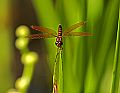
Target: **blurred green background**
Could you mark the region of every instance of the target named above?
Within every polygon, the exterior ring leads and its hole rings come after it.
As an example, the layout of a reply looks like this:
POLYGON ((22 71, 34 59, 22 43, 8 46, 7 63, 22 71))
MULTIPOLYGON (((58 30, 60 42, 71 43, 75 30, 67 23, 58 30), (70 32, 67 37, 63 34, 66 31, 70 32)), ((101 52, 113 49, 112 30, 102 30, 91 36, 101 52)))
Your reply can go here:
MULTIPOLYGON (((83 31, 90 32, 95 34, 95 36, 89 37, 69 37, 64 39, 63 52, 63 61, 64 83, 63 87, 64 89, 64 93, 110 93, 112 86, 114 86, 114 82, 118 82, 118 85, 112 88, 112 90, 118 92, 111 92, 112 93, 120 93, 119 82, 119 77, 117 81, 114 77, 113 72, 113 68, 116 62, 120 64, 120 50, 119 37, 118 39, 118 43, 116 38, 119 33, 117 33, 118 29, 119 11, 119 0, 1 0, 0 3, 0 62, 0 93, 6 93, 10 89, 15 87, 15 83, 16 79, 22 75, 23 65, 20 60, 21 55, 19 50, 15 48, 15 42, 16 38, 15 33, 16 28, 21 25, 25 25, 29 27, 32 25, 39 25, 56 30, 57 32, 58 24, 61 23, 63 27, 63 30, 68 27, 75 23, 83 21, 87 21, 87 25, 76 31, 83 31), (116 46, 118 46, 118 52, 116 52, 116 46), (115 57, 117 53, 117 58, 115 57)), ((52 82, 53 66, 54 60, 56 53, 55 39, 40 39, 38 40, 31 40, 29 44, 29 49, 32 51, 36 51, 39 55, 39 60, 34 69, 34 74, 29 88, 28 93, 52 93, 52 82)), ((116 67, 117 75, 119 76, 119 71, 120 67, 116 67)), ((36 32, 31 30, 31 33, 38 33, 36 32)))

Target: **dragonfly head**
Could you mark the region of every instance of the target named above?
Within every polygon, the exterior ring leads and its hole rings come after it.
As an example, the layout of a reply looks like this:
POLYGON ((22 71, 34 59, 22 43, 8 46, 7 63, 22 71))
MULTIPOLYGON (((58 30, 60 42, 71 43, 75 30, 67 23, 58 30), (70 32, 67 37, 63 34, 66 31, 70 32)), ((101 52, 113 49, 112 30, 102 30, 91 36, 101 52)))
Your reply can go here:
POLYGON ((59 28, 62 28, 62 26, 63 25, 59 24, 59 28))

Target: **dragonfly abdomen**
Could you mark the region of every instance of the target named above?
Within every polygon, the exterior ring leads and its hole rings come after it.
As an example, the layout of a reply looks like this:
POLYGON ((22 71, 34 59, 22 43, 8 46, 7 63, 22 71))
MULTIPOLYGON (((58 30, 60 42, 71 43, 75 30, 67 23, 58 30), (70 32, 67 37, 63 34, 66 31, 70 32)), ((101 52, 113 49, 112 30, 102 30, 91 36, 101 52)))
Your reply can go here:
POLYGON ((58 31, 58 37, 61 36, 62 36, 62 28, 61 24, 59 24, 58 31))

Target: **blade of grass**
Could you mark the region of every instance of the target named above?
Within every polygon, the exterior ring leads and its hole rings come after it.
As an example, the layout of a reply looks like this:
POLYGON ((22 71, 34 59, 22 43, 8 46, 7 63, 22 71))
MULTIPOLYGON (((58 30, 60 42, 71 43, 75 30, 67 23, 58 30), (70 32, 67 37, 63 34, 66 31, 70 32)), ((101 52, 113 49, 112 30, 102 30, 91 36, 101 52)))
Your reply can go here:
POLYGON ((63 85, 63 57, 62 50, 60 50, 60 54, 59 67, 59 93, 63 93, 63 88, 64 90, 63 85))
POLYGON ((98 43, 96 44, 97 46, 95 53, 95 65, 96 73, 98 81, 96 86, 96 90, 95 93, 99 91, 101 83, 102 78, 106 69, 106 63, 107 65, 106 61, 107 62, 106 60, 109 58, 107 58, 108 52, 110 48, 112 43, 111 42, 116 39, 115 38, 114 36, 116 32, 115 33, 116 29, 116 26, 118 18, 118 9, 119 5, 118 4, 119 0, 115 0, 117 1, 109 1, 106 6, 107 6, 105 10, 104 9, 105 14, 103 14, 102 18, 101 16, 101 21, 103 18, 103 22, 101 27, 99 31, 99 35, 98 38, 100 39, 97 39, 98 43), (114 16, 116 17, 113 17, 114 16))
MULTIPOLYGON (((79 57, 82 58, 82 56, 78 53, 80 53, 82 54, 83 52, 81 53, 80 50, 79 49, 83 50, 79 47, 78 49, 78 46, 79 38, 74 38, 70 37, 72 38, 66 38, 64 44, 64 51, 63 49, 64 55, 64 92, 67 93, 78 93, 80 92, 82 88, 80 87, 84 86, 82 84, 82 78, 81 78, 82 76, 80 72, 82 72, 82 68, 81 70, 82 65, 79 64, 83 63, 77 59, 79 54, 79 57)), ((66 25, 71 26, 71 25, 77 23, 75 22, 80 22, 81 20, 83 21, 84 19, 83 14, 82 16, 84 10, 82 12, 82 7, 85 5, 81 5, 84 3, 84 0, 82 4, 77 2, 77 0, 69 0, 69 3, 67 0, 63 0, 65 17, 66 19, 66 25), (80 14, 81 16, 79 16, 80 14)))
POLYGON ((94 48, 96 44, 94 43, 97 42, 97 36, 96 34, 99 32, 99 23, 101 22, 99 22, 102 15, 103 9, 103 0, 96 0, 98 1, 94 0, 87 0, 87 26, 86 30, 94 34, 96 35, 95 36, 91 37, 89 37, 87 38, 86 51, 87 52, 85 56, 86 59, 86 57, 89 59, 85 60, 89 62, 85 62, 88 64, 87 68, 86 72, 87 70, 85 82, 84 88, 85 86, 85 93, 95 93, 95 92, 97 81, 96 71, 94 65, 94 59, 95 57, 94 50, 95 52, 94 48), (91 84, 92 82, 92 86, 91 84))
POLYGON ((6 93, 6 92, 9 88, 13 87, 12 82, 13 84, 13 79, 11 73, 11 63, 13 56, 13 54, 11 44, 12 43, 11 38, 13 38, 9 35, 12 34, 9 32, 11 32, 9 28, 5 29, 7 28, 4 28, 0 27, 1 32, 0 33, 0 42, 2 42, 0 46, 0 70, 1 68, 0 75, 0 83, 1 81, 0 86, 0 93, 6 93))
MULTIPOLYGON (((77 86, 78 86, 78 90, 77 93, 83 93, 84 91, 84 82, 86 73, 87 61, 86 60, 87 56, 86 47, 87 49, 86 44, 86 37, 79 37, 78 40, 76 37, 75 42, 76 45, 74 50, 75 52, 75 58, 73 62, 74 62, 73 66, 74 64, 74 71, 76 79, 79 83, 77 86), (76 38, 78 41, 77 43, 76 38)), ((79 9, 79 13, 78 11, 79 15, 79 20, 82 21, 88 21, 86 18, 86 12, 87 14, 86 9, 86 4, 87 4, 86 0, 81 0, 77 1, 78 3, 79 9)), ((82 29, 79 30, 80 33, 80 31, 85 32, 86 30, 86 26, 83 26, 82 29)), ((88 24, 88 23, 89 22, 85 23, 88 24)))
POLYGON ((119 9, 119 14, 118 27, 117 33, 116 44, 115 55, 114 60, 113 71, 113 75, 112 78, 113 76, 112 81, 111 93, 118 93, 119 86, 120 84, 119 85, 120 79, 120 30, 119 32, 120 26, 120 11, 119 9))
POLYGON ((13 58, 14 54, 12 50, 13 48, 12 34, 11 23, 11 9, 10 4, 11 6, 11 1, 7 0, 3 0, 5 1, 0 1, 0 21, 1 19, 0 26, 0 43, 1 41, 0 48, 0 70, 1 68, 0 73, 0 93, 6 93, 6 92, 9 88, 13 87, 13 79, 11 71, 11 63, 13 60, 13 58))
POLYGON ((103 19, 104 17, 103 21, 103 25, 101 31, 100 31, 101 33, 98 38, 99 38, 99 40, 97 46, 99 48, 98 51, 95 52, 98 52, 95 61, 96 59, 96 63, 98 71, 100 71, 101 74, 102 67, 104 63, 105 57, 106 55, 112 40, 113 34, 115 34, 115 31, 114 31, 116 27, 116 22, 118 18, 118 0, 114 1, 110 1, 107 6, 107 9, 105 10, 106 12, 104 16, 103 14, 103 19), (117 17, 112 17, 115 16, 117 17))
POLYGON ((36 12, 38 16, 39 22, 43 24, 41 25, 48 26, 51 28, 56 29, 57 25, 58 27, 59 21, 59 20, 57 16, 56 15, 56 11, 55 13, 54 6, 52 0, 34 0, 33 2, 36 12))
POLYGON ((62 49, 61 51, 58 47, 56 57, 54 65, 54 69, 53 78, 53 93, 63 93, 63 66, 62 53, 62 49), (55 85, 56 87, 57 88, 54 87, 55 85), (54 90, 54 88, 55 88, 55 89, 54 90))
POLYGON ((101 78, 101 82, 99 83, 100 85, 99 86, 99 90, 98 88, 99 93, 110 93, 111 84, 112 78, 112 74, 113 62, 112 64, 114 57, 115 50, 114 52, 115 48, 115 45, 113 41, 110 47, 107 55, 106 58, 105 70, 104 73, 101 78), (105 86, 104 87, 104 85, 105 85, 105 86))

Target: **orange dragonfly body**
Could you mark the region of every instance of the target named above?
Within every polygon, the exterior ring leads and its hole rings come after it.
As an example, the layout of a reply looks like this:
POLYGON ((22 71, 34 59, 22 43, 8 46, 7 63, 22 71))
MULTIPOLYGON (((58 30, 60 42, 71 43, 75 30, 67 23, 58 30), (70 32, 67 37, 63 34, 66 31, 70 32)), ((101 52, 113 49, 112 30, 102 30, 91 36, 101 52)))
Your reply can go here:
POLYGON ((79 22, 81 23, 77 23, 71 26, 62 33, 62 28, 61 24, 59 24, 58 29, 58 34, 53 30, 51 29, 39 26, 31 26, 32 29, 35 30, 42 32, 44 32, 44 34, 35 34, 27 36, 28 38, 33 39, 48 38, 50 38, 55 37, 56 39, 56 43, 55 41, 56 46, 61 48, 63 44, 62 39, 62 37, 71 36, 92 36, 94 35, 88 32, 71 32, 77 28, 82 26, 86 24, 86 22, 79 22))

